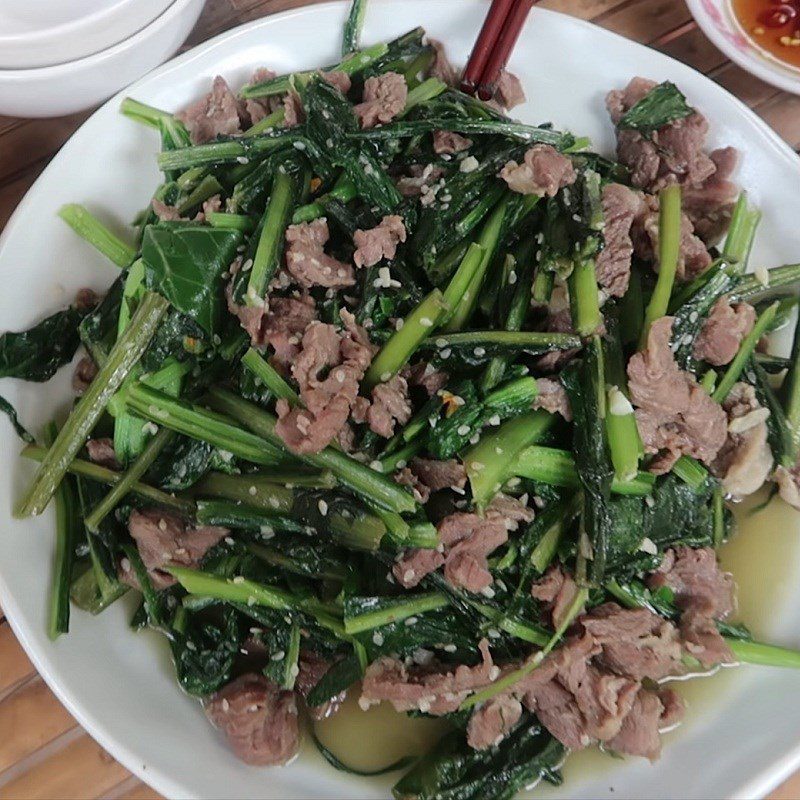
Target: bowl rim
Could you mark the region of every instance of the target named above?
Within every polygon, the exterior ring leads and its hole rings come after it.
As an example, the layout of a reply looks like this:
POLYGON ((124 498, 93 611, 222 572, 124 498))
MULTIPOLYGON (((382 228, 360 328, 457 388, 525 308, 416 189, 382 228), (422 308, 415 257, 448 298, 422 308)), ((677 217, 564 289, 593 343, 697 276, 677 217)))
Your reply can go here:
POLYGON ((45 80, 64 76, 75 70, 91 69, 102 64, 107 60, 131 50, 142 44, 152 35, 174 21, 187 8, 195 4, 199 0, 173 0, 169 6, 157 17, 130 37, 90 55, 51 66, 19 69, 0 69, 0 84, 22 84, 31 80, 45 80))
MULTIPOLYGON (((752 49, 745 51, 738 48, 727 38, 707 9, 706 4, 715 0, 685 0, 690 12, 702 31, 727 58, 749 73, 775 87, 794 94, 800 94, 800 70, 789 66, 784 67, 779 60, 769 57, 747 33, 740 28, 739 32, 753 45, 752 49)), ((731 0, 719 0, 719 5, 735 19, 731 6, 731 0)))

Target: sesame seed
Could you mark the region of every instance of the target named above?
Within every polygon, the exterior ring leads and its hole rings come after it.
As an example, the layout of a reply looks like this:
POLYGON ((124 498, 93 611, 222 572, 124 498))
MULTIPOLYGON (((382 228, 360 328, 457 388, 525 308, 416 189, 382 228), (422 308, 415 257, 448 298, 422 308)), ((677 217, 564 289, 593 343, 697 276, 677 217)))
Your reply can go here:
POLYGON ((475 347, 473 351, 476 357, 480 357, 485 356, 486 352, 485 348, 481 347, 475 347))
POLYGON ((458 427, 457 431, 458 435, 463 436, 465 436, 469 434, 471 429, 468 425, 462 425, 458 427))
POLYGON ((163 532, 167 530, 168 526, 166 521, 163 518, 159 520, 158 525, 159 530, 163 532))
POLYGON ((224 712, 228 712, 230 708, 230 705, 228 700, 224 698, 223 698, 221 702, 221 707, 223 711, 224 712))
POLYGON ((229 536, 226 536, 224 540, 226 544, 230 545, 234 545, 234 543, 235 543, 233 538, 229 536))
POLYGON ((407 626, 412 626, 416 624, 418 620, 419 619, 415 616, 411 616, 406 619, 404 624, 407 626))
POLYGON ((433 322, 430 318, 426 317, 422 317, 420 320, 420 325, 424 327, 431 327, 433 326, 433 322))
POLYGON ((245 578, 242 576, 235 576, 232 580, 233 583, 239 585, 239 584, 243 584, 245 582, 245 578))
POLYGON ((328 505, 325 500, 320 499, 318 502, 318 507, 319 511, 322 516, 326 516, 328 512, 328 505))
POLYGON ((378 631, 375 631, 372 636, 372 640, 375 645, 379 647, 384 644, 384 638, 383 634, 378 631))
POLYGON ((271 656, 272 661, 280 661, 284 659, 285 657, 285 653, 282 649, 271 656))
POLYGON ((252 496, 255 496, 257 493, 257 489, 255 485, 251 485, 248 489, 248 493, 252 496))
POLYGON ((455 644, 448 644, 443 647, 443 651, 450 653, 456 652, 457 648, 455 644))

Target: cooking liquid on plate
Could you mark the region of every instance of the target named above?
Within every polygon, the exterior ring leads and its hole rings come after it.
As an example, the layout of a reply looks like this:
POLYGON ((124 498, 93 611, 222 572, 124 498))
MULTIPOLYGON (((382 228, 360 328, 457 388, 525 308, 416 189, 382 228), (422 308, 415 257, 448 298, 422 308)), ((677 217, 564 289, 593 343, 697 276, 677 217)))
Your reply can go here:
POLYGON ((775 0, 733 0, 733 10, 743 29, 756 44, 784 63, 800 68, 800 0, 790 0, 783 2, 775 2, 775 0))
MULTIPOLYGON (((746 623, 756 639, 770 641, 771 622, 781 608, 788 588, 796 577, 800 540, 797 529, 797 513, 775 497, 764 510, 750 513, 766 497, 762 492, 754 498, 736 507, 737 533, 720 551, 722 566, 734 575, 738 588, 738 619, 746 623)), ((448 728, 447 723, 436 719, 410 717, 396 712, 386 703, 361 711, 354 691, 336 715, 314 725, 320 740, 336 757, 357 770, 372 771, 382 768, 407 755, 416 755, 429 751, 448 728)), ((693 718, 723 706, 736 678, 736 668, 727 668, 709 676, 672 682, 687 702, 687 714, 684 722, 678 729, 665 735, 665 748, 669 748, 670 740, 691 728, 693 718)), ((622 762, 594 748, 570 755, 563 769, 566 785, 600 779, 613 781, 613 771, 622 767, 622 762)), ((533 796, 563 795, 563 788, 558 790, 543 783, 532 792, 533 796)), ((397 772, 386 778, 371 779, 390 786, 402 773, 397 772)))

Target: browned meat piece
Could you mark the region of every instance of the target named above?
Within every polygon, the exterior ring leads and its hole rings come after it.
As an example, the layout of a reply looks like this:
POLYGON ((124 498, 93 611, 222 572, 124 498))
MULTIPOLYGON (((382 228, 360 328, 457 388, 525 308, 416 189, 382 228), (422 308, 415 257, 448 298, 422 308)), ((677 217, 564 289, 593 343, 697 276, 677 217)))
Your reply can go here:
POLYGON ((358 267, 370 267, 384 259, 391 260, 395 257, 398 244, 406 241, 406 230, 402 217, 395 215, 389 215, 383 217, 378 226, 368 230, 356 230, 353 238, 356 249, 353 255, 354 264, 358 267))
POLYGON ((77 291, 73 305, 74 305, 76 309, 82 312, 88 312, 97 306, 101 298, 93 289, 86 287, 82 287, 77 291))
POLYGON ((205 711, 211 722, 225 734, 229 744, 237 756, 246 763, 259 766, 283 764, 295 756, 299 748, 298 713, 294 693, 282 690, 260 674, 248 673, 232 681, 211 697, 205 705, 205 711))
POLYGON ((711 152, 709 157, 717 169, 701 185, 685 185, 683 192, 683 209, 692 222, 696 233, 707 245, 716 244, 728 229, 733 209, 740 190, 730 179, 739 161, 739 153, 734 147, 726 147, 711 152))
POLYGON ((533 399, 532 408, 537 409, 543 409, 553 414, 558 413, 567 421, 572 421, 572 413, 569 398, 563 386, 559 380, 547 378, 537 378, 538 395, 533 399))
POLYGON ((531 595, 535 598, 546 604, 551 614, 552 623, 554 628, 558 628, 564 620, 578 593, 578 587, 572 576, 565 572, 560 566, 554 565, 548 569, 544 576, 534 583, 531 588, 531 595))
POLYGON ((330 237, 326 218, 320 218, 308 223, 301 223, 289 226, 286 231, 286 265, 289 272, 301 287, 308 289, 314 286, 320 286, 328 288, 343 288, 354 285, 355 281, 352 265, 337 260, 324 252, 324 246, 330 237))
POLYGON ((598 283, 610 296, 621 297, 627 290, 629 282, 633 249, 631 237, 631 228, 635 218, 641 214, 642 204, 641 196, 622 184, 612 183, 602 187, 602 204, 604 223, 603 233, 604 245, 596 260, 596 272, 598 283))
POLYGON ((519 720, 522 714, 522 706, 516 698, 505 695, 501 695, 490 700, 476 710, 470 719, 467 728, 467 741, 470 747, 478 750, 487 749, 500 743, 503 739, 519 720))
POLYGON ((362 129, 369 128, 392 121, 405 107, 408 92, 408 88, 404 76, 395 72, 387 72, 380 75, 370 77, 365 81, 363 98, 363 102, 355 106, 354 110, 360 121, 362 129))
POLYGON ((78 395, 82 395, 97 375, 98 369, 92 358, 88 356, 84 356, 78 362, 73 373, 71 385, 74 392, 78 395))
MULTIPOLYGON (((259 122, 278 108, 281 103, 279 96, 271 96, 254 99, 246 99, 244 103, 246 112, 251 126, 259 122)), ((276 72, 265 68, 259 68, 253 74, 250 81, 251 84, 256 84, 268 81, 276 77, 276 72)))
MULTIPOLYGON (((634 221, 632 229, 632 240, 636 255, 644 260, 653 262, 654 268, 658 271, 659 221, 659 204, 657 196, 647 195, 641 207, 641 212, 634 221)), ((683 212, 681 219, 681 231, 680 254, 677 266, 676 277, 678 281, 689 281, 701 274, 710 266, 712 259, 704 244, 695 234, 690 218, 683 212)))
POLYGON ((373 348, 362 328, 356 324, 353 315, 344 309, 340 313, 345 327, 340 334, 334 326, 314 321, 306 328, 302 341, 302 349, 292 365, 292 374, 300 388, 300 396, 305 408, 290 408, 286 401, 279 401, 276 407, 279 419, 274 430, 292 451, 300 453, 320 452, 344 427, 358 396, 359 384, 372 358, 373 348))
POLYGON ((624 609, 613 603, 606 603, 594 609, 580 620, 581 626, 601 649, 598 659, 599 665, 618 674, 627 675, 637 680, 648 679, 654 681, 683 674, 685 670, 682 660, 682 646, 676 626, 645 609, 624 609))
POLYGON ((284 298, 278 297, 270 299, 268 312, 265 316, 262 324, 263 338, 275 350, 273 360, 283 367, 291 366, 298 354, 301 338, 308 325, 316 319, 316 311, 313 299, 310 295, 304 295, 299 298, 288 297, 284 298))
POLYGON ((166 204, 162 201, 154 197, 151 201, 152 210, 160 221, 177 221, 183 219, 180 213, 176 207, 166 204))
POLYGON ((779 465, 775 471, 772 479, 777 483, 781 498, 787 503, 800 511, 800 462, 797 462, 793 467, 789 468, 779 465))
POLYGON ((512 191, 525 195, 534 194, 552 197, 562 188, 575 182, 576 176, 571 160, 549 145, 538 144, 526 151, 523 164, 519 164, 515 161, 509 161, 500 172, 500 176, 508 185, 512 191))
MULTIPOLYGON (((445 555, 437 549, 411 549, 404 552, 393 566, 392 573, 398 584, 407 589, 417 586, 421 580, 444 565, 445 561, 445 555)), ((425 502, 421 498, 419 502, 425 502)))
POLYGON ((116 457, 115 451, 112 439, 109 438, 87 439, 86 447, 90 460, 109 469, 117 471, 122 468, 116 457))
POLYGON ((428 38, 428 44, 433 48, 434 54, 434 58, 429 69, 430 76, 437 78, 452 88, 457 88, 460 80, 460 72, 452 66, 447 57, 443 43, 435 39, 428 38))
POLYGON ((506 494, 498 492, 487 507, 485 513, 486 519, 493 521, 499 520, 503 523, 508 531, 518 530, 519 524, 531 522, 535 516, 535 512, 521 500, 506 494))
POLYGON ((433 132, 433 148, 435 153, 440 154, 454 154, 468 149, 473 144, 472 140, 455 132, 443 130, 437 130, 433 132))
POLYGON ((227 136, 240 133, 242 119, 246 113, 224 79, 218 76, 213 79, 212 91, 174 116, 184 123, 194 144, 201 144, 221 136, 227 136))
POLYGON ((661 750, 661 741, 659 731, 664 707, 658 694, 652 691, 643 690, 638 692, 630 712, 625 716, 618 734, 607 742, 607 746, 611 749, 625 754, 645 757, 652 761, 658 760, 661 750))
POLYGON ((411 418, 412 410, 408 395, 408 386, 406 380, 401 375, 397 374, 388 381, 375 386, 372 391, 372 402, 366 414, 366 418, 371 430, 384 438, 389 438, 393 435, 396 423, 404 424, 411 418))
POLYGON ((410 463, 410 468, 420 481, 432 491, 438 491, 451 488, 462 489, 466 486, 467 478, 465 469, 462 463, 454 459, 443 461, 419 457, 415 457, 410 463))
POLYGON ((673 690, 668 688, 659 689, 658 695, 662 703, 663 709, 660 722, 660 731, 666 731, 672 729, 681 722, 685 714, 686 706, 681 696, 673 690))
POLYGON ((433 365, 425 362, 420 362, 412 367, 406 368, 403 373, 411 387, 417 386, 422 387, 430 397, 436 394, 445 387, 449 379, 448 373, 434 368, 433 365))
MULTIPOLYGON (((299 671, 295 683, 295 690, 305 701, 311 691, 320 681, 336 662, 332 662, 312 650, 301 650, 298 663, 299 671)), ((339 709, 347 694, 346 690, 321 705, 307 708, 313 720, 322 720, 334 715, 339 709)))
POLYGON ((499 76, 495 91, 494 101, 501 109, 510 110, 526 101, 526 97, 520 79, 515 75, 503 69, 499 76))
POLYGON ((399 659, 384 657, 375 661, 368 666, 362 682, 362 691, 359 703, 363 707, 386 701, 390 702, 397 711, 403 712, 413 710, 438 715, 454 712, 470 692, 484 687, 499 675, 499 668, 494 668, 487 640, 483 639, 478 645, 483 663, 474 667, 460 665, 453 671, 437 668, 435 664, 424 668, 407 667, 399 659))
POLYGON ((295 91, 290 91, 283 97, 284 119, 284 126, 288 128, 296 126, 305 122, 305 111, 300 97, 295 91))
POLYGON ((684 611, 691 611, 711 618, 722 619, 728 616, 735 607, 735 587, 732 575, 720 569, 715 552, 711 547, 702 548, 678 547, 667 551, 660 567, 650 575, 647 582, 650 589, 657 589, 667 585, 674 593, 676 606, 684 611))
POLYGON ((606 106, 613 123, 616 125, 627 111, 643 98, 658 84, 654 81, 639 77, 634 77, 623 90, 611 90, 606 97, 606 106))
POLYGON ((646 350, 632 355, 627 368, 631 398, 637 407, 636 414, 637 423, 646 452, 662 454, 650 468, 659 472, 667 472, 681 454, 690 455, 708 464, 712 463, 725 442, 727 431, 727 419, 724 411, 697 383, 692 375, 678 368, 669 345, 672 317, 662 317, 651 325, 646 350))
MULTIPOLYGON (((148 571, 155 588, 161 589, 174 584, 176 580, 161 568, 171 564, 188 567, 197 567, 208 550, 229 534, 228 529, 216 526, 191 527, 181 518, 169 512, 162 512, 157 509, 135 510, 131 512, 128 524, 130 534, 136 543, 144 565, 148 571)), ((123 567, 123 572, 130 573, 130 569, 123 567)))
POLYGON ((745 336, 750 333, 755 323, 756 317, 755 309, 747 303, 743 302, 731 305, 728 297, 723 296, 713 306, 694 344, 694 357, 715 366, 722 366, 727 364, 734 358, 745 336))
POLYGON ((687 652, 701 663, 706 668, 722 664, 730 664, 735 663, 736 659, 712 619, 695 611, 688 611, 682 615, 680 623, 680 632, 687 652))
POLYGON ((742 381, 734 385, 722 405, 728 416, 728 432, 726 441, 712 465, 713 473, 721 478, 723 488, 727 494, 735 498, 742 498, 755 492, 763 485, 772 471, 774 460, 768 441, 768 430, 766 422, 770 414, 769 409, 761 406, 757 399, 753 386, 742 381))
POLYGON ((340 71, 332 71, 328 72, 321 72, 320 75, 324 81, 338 89, 341 93, 346 95, 351 90, 352 82, 350 77, 346 72, 340 71))

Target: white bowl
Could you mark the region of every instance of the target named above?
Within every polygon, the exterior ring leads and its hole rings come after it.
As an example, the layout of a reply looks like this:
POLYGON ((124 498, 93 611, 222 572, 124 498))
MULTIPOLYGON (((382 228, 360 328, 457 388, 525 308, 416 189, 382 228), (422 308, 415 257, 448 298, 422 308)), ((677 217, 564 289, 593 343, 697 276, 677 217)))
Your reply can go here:
POLYGON ((695 20, 708 38, 732 61, 748 72, 768 83, 791 93, 800 94, 800 68, 794 67, 781 61, 758 44, 743 28, 733 11, 731 0, 685 0, 695 20))
POLYGON ((37 0, 4 0, 0 5, 0 69, 25 69, 51 66, 86 57, 117 44, 139 32, 167 10, 174 0, 37 0))
POLYGON ((48 117, 64 115, 88 108, 107 98, 163 62, 176 51, 185 40, 201 13, 205 0, 174 0, 167 10, 135 35, 105 50, 81 59, 49 67, 19 70, 0 70, 0 115, 27 117, 48 117))

